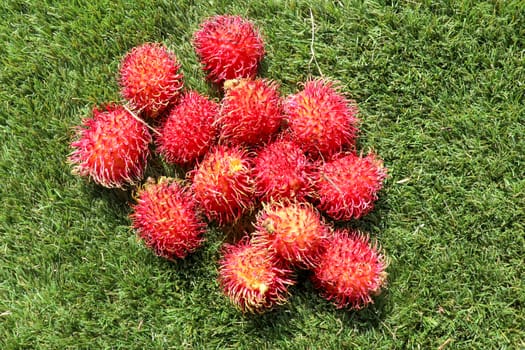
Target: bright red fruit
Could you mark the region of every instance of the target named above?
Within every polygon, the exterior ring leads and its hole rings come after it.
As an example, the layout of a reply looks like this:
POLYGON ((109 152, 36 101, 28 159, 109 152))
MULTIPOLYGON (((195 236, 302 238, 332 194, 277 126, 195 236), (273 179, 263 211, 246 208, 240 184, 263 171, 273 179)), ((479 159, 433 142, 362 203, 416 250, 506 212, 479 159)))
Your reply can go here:
POLYGON ((179 72, 180 64, 175 55, 166 49, 166 47, 158 43, 147 43, 134 48, 123 58, 120 68, 120 77, 121 93, 124 98, 130 102, 131 106, 135 109, 143 112, 150 117, 155 118, 172 103, 176 101, 183 86, 183 74, 179 72))
POLYGON ((315 185, 317 194, 319 198, 318 208, 334 219, 339 220, 344 220, 357 219, 371 211, 377 198, 377 192, 381 189, 383 181, 386 177, 386 171, 381 160, 372 153, 364 158, 354 154, 349 154, 345 155, 340 158, 325 163, 320 167, 315 185))
POLYGON ((206 153, 214 142, 217 134, 217 129, 214 123, 217 117, 219 109, 218 104, 194 91, 191 91, 184 94, 181 98, 179 104, 174 107, 169 113, 159 129, 160 135, 156 139, 157 148, 160 153, 168 163, 183 164, 191 163, 206 153))
POLYGON ((294 284, 292 277, 292 271, 287 268, 278 260, 273 256, 267 252, 251 245, 247 239, 245 239, 235 245, 226 245, 221 259, 219 263, 219 282, 224 293, 230 298, 231 302, 244 312, 261 313, 270 309, 276 305, 285 303, 288 296, 288 287, 294 284))
POLYGON ((276 254, 276 256, 293 265, 305 268, 311 268, 316 266, 320 254, 323 252, 325 243, 330 233, 330 229, 323 223, 317 210, 309 204, 305 203, 293 203, 282 202, 265 205, 263 209, 259 214, 255 226, 257 230, 253 233, 252 242, 253 244, 276 254))
POLYGON ((302 201, 308 198, 313 192, 313 180, 314 166, 307 158, 301 149, 294 143, 290 141, 280 140, 269 144, 260 150, 254 160, 254 173, 256 184, 256 192, 260 199, 266 202, 286 199, 302 201))
POLYGON ((227 80, 239 78, 252 78, 256 75, 259 64, 265 53, 264 44, 259 32, 251 22, 239 16, 225 15, 218 15, 208 19, 202 23, 200 29, 195 32, 193 41, 196 51, 205 70, 208 71, 208 79, 215 83, 221 84, 227 80))
POLYGON ((198 217, 196 202, 186 188, 173 179, 161 178, 158 183, 147 182, 137 193, 137 204, 133 206, 133 212, 131 216, 133 227, 137 230, 138 234, 148 247, 153 249, 156 254, 167 259, 184 258, 200 246, 203 241, 202 235, 205 231, 206 224, 198 217))
POLYGON ((197 200, 205 211, 206 216, 211 220, 216 220, 221 225, 234 222, 245 212, 249 210, 253 205, 254 189, 254 182, 252 178, 252 169, 251 164, 246 152, 240 148, 231 148, 221 145, 214 148, 207 154, 203 160, 190 175, 193 182, 192 187, 197 200))
POLYGON ((284 107, 287 121, 293 138, 303 149, 307 153, 315 158, 326 158, 344 149, 353 147, 357 132, 357 106, 345 98, 338 90, 334 83, 324 79, 317 79, 306 82, 302 91, 290 96, 286 99, 284 107))
POLYGON ((377 246, 370 244, 368 236, 355 232, 349 232, 343 229, 334 231, 334 236, 330 238, 325 251, 321 256, 320 262, 313 270, 312 280, 315 286, 320 290, 323 297, 332 301, 339 308, 349 307, 355 309, 360 309, 372 302, 372 296, 379 295, 386 282, 387 274, 385 270, 387 266, 384 256, 380 252, 377 246))
POLYGON ((84 120, 82 126, 77 131, 78 140, 71 143, 73 150, 69 157, 69 161, 74 164, 73 173, 82 176, 90 177, 97 184, 110 188, 120 188, 126 185, 133 184, 142 178, 149 153, 149 145, 152 139, 146 125, 134 118, 132 114, 122 106, 116 105, 107 105, 104 110, 93 109, 91 118, 84 120))
POLYGON ((268 141, 273 134, 279 129, 283 117, 280 97, 276 83, 260 79, 253 80, 247 79, 242 79, 226 85, 228 85, 223 101, 218 122, 220 126, 220 139, 228 144, 239 145, 253 145, 262 143, 268 141))

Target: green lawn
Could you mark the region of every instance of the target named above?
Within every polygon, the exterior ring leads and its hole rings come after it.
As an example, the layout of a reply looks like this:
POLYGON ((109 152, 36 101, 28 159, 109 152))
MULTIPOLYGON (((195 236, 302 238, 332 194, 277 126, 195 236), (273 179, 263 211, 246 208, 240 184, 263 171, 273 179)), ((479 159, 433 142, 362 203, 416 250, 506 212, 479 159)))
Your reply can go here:
POLYGON ((303 1, 196 1, 107 1, 56 1, 4 0, 0 6, 0 203, 0 349, 132 348, 333 349, 525 349, 525 5, 523 1, 318 1, 314 7, 303 1), (388 290, 370 307, 358 312, 337 310, 317 294, 305 277, 293 288, 290 303, 263 316, 244 316, 230 305, 218 289, 216 264, 224 234, 210 229, 204 248, 185 260, 173 264, 154 256, 136 238, 129 226, 127 197, 72 176, 66 160, 74 128, 95 104, 119 100, 116 73, 120 58, 132 47, 147 41, 162 41, 175 51, 182 62, 187 85, 204 93, 215 93, 205 81, 189 39, 205 16, 225 13, 240 14, 254 20, 264 33, 267 54, 261 75, 280 81, 284 94, 296 91, 298 83, 321 72, 342 82, 343 90, 360 104, 362 127, 359 149, 374 149, 384 160, 390 172, 375 211, 354 225, 367 230, 379 241, 390 258, 388 290), (315 24, 314 52, 319 68, 311 60, 311 9, 315 24))

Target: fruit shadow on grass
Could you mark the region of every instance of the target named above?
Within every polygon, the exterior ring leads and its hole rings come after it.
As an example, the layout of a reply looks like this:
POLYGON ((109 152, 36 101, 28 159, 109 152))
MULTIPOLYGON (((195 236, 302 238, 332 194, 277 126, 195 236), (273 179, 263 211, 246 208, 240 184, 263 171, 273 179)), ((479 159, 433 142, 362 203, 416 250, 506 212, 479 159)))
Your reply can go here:
POLYGON ((244 314, 246 322, 246 332, 264 342, 268 338, 268 334, 277 334, 281 340, 291 341, 299 335, 307 339, 313 339, 319 336, 318 333, 327 332, 343 337, 356 333, 365 333, 373 329, 381 327, 384 320, 391 310, 388 301, 388 291, 386 290, 380 295, 374 298, 374 303, 360 310, 338 309, 330 302, 321 297, 310 281, 308 272, 303 271, 298 274, 298 283, 290 289, 291 296, 287 304, 278 307, 261 315, 244 314))
POLYGON ((129 205, 133 202, 133 189, 123 189, 113 188, 109 189, 98 185, 92 182, 87 182, 83 187, 82 191, 94 201, 102 201, 111 212, 110 213, 116 218, 126 217, 130 211, 129 205))

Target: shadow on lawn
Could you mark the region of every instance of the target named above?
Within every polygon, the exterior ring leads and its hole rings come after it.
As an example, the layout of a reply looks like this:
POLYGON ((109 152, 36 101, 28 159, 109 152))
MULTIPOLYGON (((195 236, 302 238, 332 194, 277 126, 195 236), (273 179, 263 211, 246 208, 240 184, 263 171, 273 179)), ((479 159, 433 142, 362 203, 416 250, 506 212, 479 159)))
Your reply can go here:
POLYGON ((102 201, 107 208, 111 210, 111 214, 117 218, 124 218, 130 213, 129 204, 133 202, 133 193, 131 190, 115 189, 108 189, 91 182, 86 182, 83 186, 82 191, 93 201, 102 201))
POLYGON ((363 309, 358 311, 346 309, 336 309, 334 305, 322 298, 309 281, 301 281, 292 291, 292 297, 287 304, 262 315, 246 315, 247 327, 247 333, 257 337, 263 341, 267 339, 269 334, 277 334, 281 338, 292 339, 301 336, 308 339, 317 337, 313 332, 327 332, 343 337, 356 333, 363 333, 381 327, 384 319, 390 311, 388 304, 388 289, 374 299, 374 303, 363 309))

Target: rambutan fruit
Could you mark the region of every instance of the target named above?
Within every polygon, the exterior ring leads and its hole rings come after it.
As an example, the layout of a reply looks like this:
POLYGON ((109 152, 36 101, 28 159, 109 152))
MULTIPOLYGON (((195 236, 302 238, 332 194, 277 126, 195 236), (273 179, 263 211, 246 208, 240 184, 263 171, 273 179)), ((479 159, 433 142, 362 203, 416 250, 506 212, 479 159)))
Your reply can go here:
POLYGON ((303 152, 294 142, 283 140, 279 140, 267 145, 258 152, 254 160, 254 176, 256 184, 256 193, 261 200, 267 202, 285 199, 303 201, 313 193, 313 177, 314 167, 303 152))
POLYGON ((252 177, 252 167, 251 162, 246 152, 240 148, 231 148, 221 145, 219 145, 209 151, 203 160, 190 174, 193 182, 192 187, 197 200, 205 211, 206 216, 211 220, 216 220, 221 225, 233 222, 252 207, 255 187, 252 177))
POLYGON ((354 147, 357 130, 357 106, 340 93, 338 87, 332 82, 325 79, 316 79, 305 82, 303 90, 288 97, 284 103, 285 117, 294 139, 301 146, 305 152, 315 158, 326 158, 344 149, 354 147))
POLYGON ((228 84, 222 104, 219 118, 217 122, 220 126, 220 140, 233 145, 253 145, 268 141, 272 135, 279 129, 283 118, 281 101, 276 83, 261 79, 249 80, 251 79, 241 79, 232 84, 228 84))
POLYGON ((156 183, 150 180, 137 192, 137 203, 133 207, 133 212, 130 216, 132 220, 132 227, 136 229, 139 236, 149 248, 153 249, 157 255, 170 260, 185 258, 190 253, 195 251, 203 241, 202 236, 205 230, 205 224, 199 217, 196 203, 187 187, 173 179, 162 178, 156 183))
POLYGON ((319 259, 319 255, 323 252, 325 243, 330 233, 330 229, 322 222, 319 212, 310 204, 303 202, 290 203, 286 202, 278 202, 264 205, 263 210, 259 213, 255 225, 256 229, 252 236, 252 242, 254 246, 262 247, 273 253, 278 257, 288 262, 293 265, 304 268, 310 268, 315 267, 319 259))
POLYGON ((377 246, 369 244, 369 237, 360 233, 340 229, 335 231, 333 235, 329 240, 317 266, 313 270, 312 281, 315 287, 319 289, 323 297, 333 302, 337 308, 349 307, 355 309, 360 309, 373 302, 372 296, 377 296, 386 284, 387 274, 385 270, 387 266, 386 260, 379 250, 377 246))
POLYGON ((248 239, 244 239, 235 245, 226 244, 223 250, 223 255, 219 263, 219 283, 225 295, 229 297, 232 303, 244 312, 261 313, 268 310, 277 305, 285 303, 289 294, 288 287, 293 284, 292 271, 272 255, 258 247, 251 245, 248 239))
POLYGON ((167 162, 181 165, 191 163, 206 153, 215 140, 217 132, 214 122, 218 114, 219 109, 219 105, 205 97, 194 91, 191 91, 184 94, 177 105, 171 109, 169 113, 159 129, 160 136, 156 138, 157 149, 167 162))
POLYGON ((92 118, 85 119, 82 126, 77 131, 77 140, 71 143, 73 150, 69 157, 69 162, 74 165, 73 174, 90 177, 95 183, 108 188, 121 188, 129 184, 133 184, 142 178, 149 154, 149 145, 152 138, 146 125, 138 120, 123 106, 115 105, 107 105, 104 110, 100 110, 95 107, 92 112, 92 118))
POLYGON ((336 220, 343 220, 358 219, 372 210, 377 199, 377 192, 381 189, 383 181, 387 175, 386 168, 384 168, 382 160, 378 158, 373 152, 364 157, 351 153, 322 164, 319 168, 315 184, 316 194, 319 200, 318 208, 332 218, 336 220))
POLYGON ((135 109, 143 112, 148 116, 154 118, 167 108, 171 103, 175 102, 178 98, 183 85, 183 74, 179 72, 180 64, 175 55, 167 49, 164 45, 157 43, 146 43, 142 45, 134 48, 126 54, 121 63, 120 70, 120 77, 121 93, 124 98, 130 102, 131 106, 135 109))
POLYGON ((245 78, 253 78, 257 73, 258 67, 265 53, 263 41, 259 32, 251 22, 239 16, 225 15, 218 15, 205 20, 194 34, 193 43, 204 69, 208 72, 208 79, 214 83, 221 84, 225 81, 230 79, 245 78))

